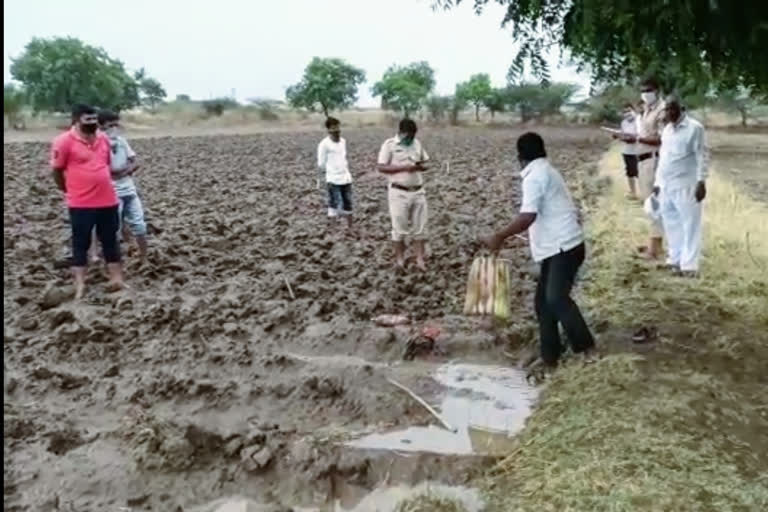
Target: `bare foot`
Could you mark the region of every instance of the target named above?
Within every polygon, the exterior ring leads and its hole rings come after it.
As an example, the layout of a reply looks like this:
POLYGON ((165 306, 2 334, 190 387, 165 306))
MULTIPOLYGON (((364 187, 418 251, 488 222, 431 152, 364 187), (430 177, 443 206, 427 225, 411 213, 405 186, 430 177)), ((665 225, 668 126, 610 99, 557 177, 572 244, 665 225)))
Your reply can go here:
POLYGON ((417 260, 416 265, 417 268, 421 271, 426 271, 427 268, 424 260, 417 260))
POLYGON ((395 261, 396 266, 400 269, 405 269, 405 258, 403 257, 397 257, 395 261))
POLYGON ((582 353, 583 362, 586 364, 596 363, 599 359, 599 354, 595 348, 589 348, 582 353))
POLYGON ((83 284, 76 284, 75 287, 75 300, 79 300, 83 298, 85 291, 85 285, 83 284))

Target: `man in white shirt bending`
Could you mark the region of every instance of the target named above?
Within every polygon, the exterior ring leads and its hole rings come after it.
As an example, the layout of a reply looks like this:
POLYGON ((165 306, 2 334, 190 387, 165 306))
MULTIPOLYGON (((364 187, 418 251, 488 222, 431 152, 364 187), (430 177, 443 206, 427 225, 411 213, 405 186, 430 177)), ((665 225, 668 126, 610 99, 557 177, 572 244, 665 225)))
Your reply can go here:
POLYGON ((535 298, 535 311, 538 318, 542 360, 547 367, 554 368, 564 350, 559 334, 558 323, 562 325, 575 353, 582 353, 587 361, 594 360, 594 339, 578 307, 570 296, 576 275, 585 258, 584 236, 577 212, 562 176, 547 160, 543 139, 537 133, 526 133, 517 140, 518 159, 522 168, 522 203, 519 214, 506 228, 482 241, 493 251, 498 251, 506 239, 527 230, 533 259, 541 265, 535 298))
POLYGON ((329 135, 319 143, 317 152, 318 156, 318 169, 320 173, 318 180, 318 189, 324 176, 328 194, 328 218, 346 217, 349 229, 353 226, 352 209, 352 179, 347 160, 346 141, 341 136, 340 121, 332 117, 328 117, 325 124, 329 135))
POLYGON ((662 131, 659 160, 653 192, 660 198, 660 210, 668 248, 666 262, 669 267, 684 276, 693 277, 698 274, 701 242, 702 202, 706 196, 706 179, 708 175, 704 126, 684 112, 680 101, 677 97, 669 96, 665 103, 666 118, 668 122, 662 131))

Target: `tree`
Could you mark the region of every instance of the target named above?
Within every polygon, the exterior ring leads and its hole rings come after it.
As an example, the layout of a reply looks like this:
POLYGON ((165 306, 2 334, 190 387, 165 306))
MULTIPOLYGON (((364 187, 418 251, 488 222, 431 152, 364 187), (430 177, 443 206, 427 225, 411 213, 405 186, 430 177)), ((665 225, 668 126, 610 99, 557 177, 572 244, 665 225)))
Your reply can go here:
POLYGON ((535 117, 557 114, 563 105, 567 104, 578 90, 578 85, 563 83, 542 84, 522 83, 518 85, 510 85, 507 89, 507 103, 512 110, 519 110, 522 122, 526 122, 535 117))
POLYGON ((305 108, 310 111, 314 112, 319 110, 327 117, 330 111, 343 109, 352 106, 357 100, 358 86, 365 81, 365 72, 337 58, 324 58, 314 57, 305 69, 302 80, 298 83, 289 87, 286 91, 286 97, 291 106, 295 108, 305 108))
POLYGON ((508 101, 507 94, 507 90, 503 88, 494 88, 485 100, 484 104, 491 114, 492 120, 497 112, 505 112, 508 101))
POLYGON ((404 66, 393 65, 386 70, 381 80, 375 83, 372 89, 373 96, 381 96, 383 108, 400 112, 406 117, 419 110, 423 101, 427 98, 435 86, 434 71, 426 61, 420 61, 404 66))
POLYGON ((142 103, 148 105, 152 111, 155 111, 157 106, 166 98, 167 94, 159 81, 146 75, 144 68, 142 68, 134 74, 134 78, 138 85, 141 96, 142 103))
POLYGON ((621 114, 626 104, 630 103, 636 106, 640 100, 640 95, 637 88, 616 84, 596 88, 590 98, 582 105, 588 113, 590 122, 604 122, 617 123, 621 121, 621 114))
MULTIPOLYGON (((653 0, 638 2, 607 0, 492 0, 507 7, 501 26, 512 26, 512 36, 520 46, 510 68, 512 78, 520 80, 529 66, 536 77, 545 81, 549 79, 546 57, 554 49, 565 51, 583 68, 591 71, 593 79, 613 82, 631 79, 655 66, 674 66, 681 70, 680 79, 690 78, 701 84, 710 73, 718 85, 733 86, 740 83, 764 91, 768 90, 768 63, 765 50, 768 46, 768 2, 749 0, 689 0, 685 1, 653 0)), ((460 4, 463 0, 433 0, 432 7, 448 9, 460 4)), ((489 0, 473 0, 476 13, 480 14, 489 0)))
POLYGON ((424 103, 424 105, 432 121, 440 121, 444 119, 446 113, 449 112, 453 103, 453 98, 450 96, 446 96, 430 95, 424 103))
POLYGON ((479 110, 481 106, 485 105, 492 93, 492 88, 489 75, 484 73, 472 75, 468 81, 456 85, 456 96, 459 96, 475 106, 475 118, 479 123, 479 110))
POLYGON ((742 127, 746 127, 749 119, 752 115, 753 109, 768 98, 756 96, 750 89, 742 87, 720 90, 716 95, 715 105, 729 112, 736 112, 740 115, 742 127))
POLYGON ((176 103, 177 102, 191 102, 191 98, 189 95, 185 94, 177 94, 175 98, 176 103))
POLYGON ((11 73, 14 79, 22 83, 27 91, 30 103, 36 111, 46 110, 64 112, 70 110, 74 103, 86 103, 101 107, 119 110, 132 107, 139 104, 139 88, 137 83, 125 70, 123 63, 110 57, 103 49, 88 45, 77 39, 60 37, 51 39, 34 38, 26 47, 20 56, 12 60, 11 73))
POLYGON ((202 104, 203 108, 208 115, 221 116, 225 110, 235 108, 239 106, 237 101, 228 97, 221 97, 203 101, 202 104))
POLYGON ((459 115, 462 111, 466 109, 467 103, 465 99, 459 96, 452 97, 451 111, 450 109, 451 116, 450 121, 451 125, 457 125, 459 120, 459 115))
POLYGON ((22 126, 20 122, 21 118, 21 112, 26 102, 26 95, 24 90, 11 83, 4 84, 4 115, 10 126, 16 129, 22 126))

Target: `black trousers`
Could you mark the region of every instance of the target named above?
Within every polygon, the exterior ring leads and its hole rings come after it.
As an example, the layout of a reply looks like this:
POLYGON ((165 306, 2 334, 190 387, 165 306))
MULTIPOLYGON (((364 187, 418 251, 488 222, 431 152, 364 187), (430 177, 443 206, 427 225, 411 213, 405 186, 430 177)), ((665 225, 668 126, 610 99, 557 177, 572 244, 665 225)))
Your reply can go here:
POLYGON ((542 261, 540 274, 535 295, 535 308, 539 325, 542 360, 548 364, 555 364, 564 350, 560 337, 558 323, 562 325, 574 352, 582 352, 594 346, 594 339, 578 307, 569 296, 578 270, 585 258, 585 247, 583 243, 571 250, 557 254, 542 261))
POLYGON ((121 258, 118 237, 119 222, 118 206, 102 208, 69 208, 72 233, 72 247, 73 251, 72 266, 83 267, 87 266, 89 249, 91 244, 91 236, 94 229, 102 247, 104 259, 108 263, 119 263, 121 258))
POLYGON ((639 174, 639 164, 637 155, 627 154, 622 154, 624 160, 626 176, 629 178, 637 178, 639 174))

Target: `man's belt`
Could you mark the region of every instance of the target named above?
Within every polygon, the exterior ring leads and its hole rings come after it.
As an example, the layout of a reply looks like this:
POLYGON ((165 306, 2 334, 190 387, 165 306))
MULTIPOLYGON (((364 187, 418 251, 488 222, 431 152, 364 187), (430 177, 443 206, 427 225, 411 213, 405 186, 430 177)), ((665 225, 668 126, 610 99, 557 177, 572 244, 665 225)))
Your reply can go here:
POLYGON ((406 191, 410 192, 414 192, 418 191, 422 189, 422 185, 412 186, 411 187, 399 184, 400 183, 391 183, 391 187, 397 189, 406 191))
POLYGON ((648 152, 650 153, 646 153, 638 155, 638 161, 641 162, 648 159, 656 157, 658 157, 658 152, 648 152))

